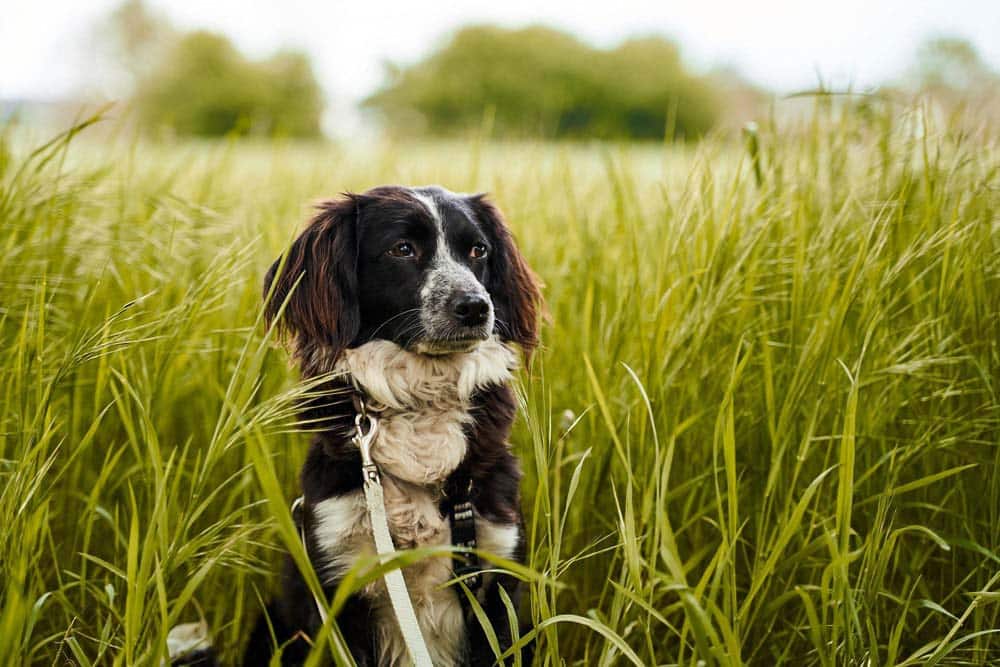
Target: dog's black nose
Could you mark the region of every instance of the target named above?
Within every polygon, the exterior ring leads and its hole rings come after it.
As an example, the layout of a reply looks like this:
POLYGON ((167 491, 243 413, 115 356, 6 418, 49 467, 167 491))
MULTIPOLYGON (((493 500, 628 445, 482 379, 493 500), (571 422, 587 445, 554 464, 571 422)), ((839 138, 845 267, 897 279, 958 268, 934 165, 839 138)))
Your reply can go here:
POLYGON ((466 293, 460 295, 454 299, 452 307, 453 313, 461 325, 468 326, 477 326, 485 323, 489 315, 489 302, 482 296, 471 293, 466 293))

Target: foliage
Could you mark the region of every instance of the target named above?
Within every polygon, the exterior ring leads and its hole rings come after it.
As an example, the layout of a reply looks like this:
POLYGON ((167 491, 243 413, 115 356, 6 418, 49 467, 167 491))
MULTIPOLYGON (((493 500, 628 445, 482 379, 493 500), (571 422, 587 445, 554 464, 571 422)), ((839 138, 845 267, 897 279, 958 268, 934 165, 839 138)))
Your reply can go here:
MULTIPOLYGON (((911 94, 915 93, 929 100, 933 108, 944 114, 961 118, 970 130, 985 125, 995 126, 1000 120, 1000 74, 983 59, 974 45, 964 38, 949 36, 938 36, 927 39, 919 45, 912 64, 901 82, 901 88, 911 94)), ((886 92, 894 93, 891 87, 886 92)))
POLYGON ((307 57, 299 52, 282 52, 262 62, 250 61, 237 51, 225 36, 207 32, 194 32, 179 37, 157 63, 138 81, 135 99, 140 121, 145 127, 160 130, 167 128, 180 135, 201 136, 219 136, 231 133, 274 136, 313 137, 320 135, 320 118, 324 104, 321 92, 307 57))
POLYGON ((979 87, 996 83, 1000 77, 982 58, 973 44, 967 40, 962 38, 941 36, 927 40, 919 47, 916 65, 917 73, 922 84, 928 88, 970 92, 979 87))
POLYGON ((113 69, 118 68, 124 69, 133 85, 150 71, 178 36, 177 32, 171 24, 163 15, 152 10, 144 0, 124 0, 97 29, 96 38, 105 48, 112 62, 102 63, 102 67, 113 69))
POLYGON ((477 143, 394 145, 356 155, 330 147, 275 144, 114 146, 64 138, 28 156, 15 142, 0 151, 0 249, 5 270, 0 285, 0 659, 2 663, 158 664, 169 626, 204 615, 231 665, 267 590, 276 583, 280 550, 298 545, 288 511, 307 437, 291 428, 299 387, 282 351, 271 349, 259 320, 261 275, 296 231, 312 198, 383 182, 439 182, 458 190, 491 190, 504 207, 527 256, 544 280, 551 317, 542 349, 522 377, 525 407, 513 441, 527 471, 524 489, 533 583, 528 615, 537 625, 539 664, 622 665, 631 651, 642 664, 725 665, 998 664, 1000 646, 1000 159, 996 135, 971 136, 886 114, 827 113, 822 103, 807 127, 764 127, 750 138, 751 152, 713 140, 694 148, 477 143))
POLYGON ((365 102, 380 112, 398 132, 425 131, 437 135, 455 135, 480 126, 486 118, 500 136, 586 137, 650 139, 668 137, 696 137, 711 127, 716 116, 716 103, 709 84, 686 71, 676 45, 660 37, 632 39, 609 51, 591 48, 566 33, 541 27, 513 30, 484 26, 463 28, 447 44, 420 63, 395 71, 389 84, 365 102))

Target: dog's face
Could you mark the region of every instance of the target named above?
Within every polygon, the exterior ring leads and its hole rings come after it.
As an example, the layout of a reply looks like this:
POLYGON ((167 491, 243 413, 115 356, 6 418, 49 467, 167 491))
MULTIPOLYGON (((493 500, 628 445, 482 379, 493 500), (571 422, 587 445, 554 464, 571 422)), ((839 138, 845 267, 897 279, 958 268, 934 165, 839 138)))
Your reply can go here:
POLYGON ((376 339, 387 339, 421 354, 446 354, 470 350, 493 334, 521 345, 529 354, 537 342, 538 287, 497 209, 481 195, 461 196, 437 187, 411 188, 388 186, 327 202, 285 256, 274 263, 265 280, 266 317, 294 338, 296 352, 302 361, 318 348, 337 356, 342 349, 376 339))
POLYGON ((420 352, 433 354, 467 350, 491 335, 495 324, 495 308, 487 287, 490 281, 489 257, 496 241, 476 218, 468 200, 438 188, 420 188, 406 191, 388 191, 380 205, 368 207, 359 220, 358 286, 362 339, 385 338, 420 352))

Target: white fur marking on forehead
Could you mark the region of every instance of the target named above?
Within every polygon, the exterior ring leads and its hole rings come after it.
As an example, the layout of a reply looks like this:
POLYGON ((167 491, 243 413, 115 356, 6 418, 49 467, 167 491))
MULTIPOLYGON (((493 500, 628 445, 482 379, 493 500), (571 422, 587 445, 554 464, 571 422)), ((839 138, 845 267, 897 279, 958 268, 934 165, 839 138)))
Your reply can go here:
POLYGON ((411 194, 427 208, 437 228, 439 236, 443 236, 443 222, 437 204, 432 196, 425 195, 411 190, 411 194))
POLYGON ((391 409, 400 410, 428 404, 466 403, 476 390, 490 385, 506 383, 512 378, 512 372, 517 366, 516 353, 494 337, 481 343, 472 351, 439 356, 417 354, 386 340, 375 340, 345 351, 337 364, 337 369, 349 372, 371 398, 391 409))
MULTIPOLYGON (((435 222, 437 236, 433 258, 419 291, 420 301, 420 322, 429 337, 447 337, 447 332, 453 325, 449 303, 454 295, 464 292, 485 298, 490 305, 488 318, 485 327, 487 331, 492 331, 495 317, 489 295, 472 270, 457 258, 445 233, 444 223, 439 206, 440 201, 433 193, 427 194, 413 192, 414 196, 428 208, 435 222)), ((466 204, 450 195, 446 201, 464 209, 466 204)))
MULTIPOLYGON (((437 201, 433 195, 411 191, 414 197, 427 208, 435 224, 437 235, 436 249, 433 262, 435 272, 445 272, 461 274, 463 269, 471 275, 467 268, 455 261, 451 254, 451 250, 446 237, 444 227, 444 221, 437 201)), ((426 290, 430 282, 423 288, 426 290)))

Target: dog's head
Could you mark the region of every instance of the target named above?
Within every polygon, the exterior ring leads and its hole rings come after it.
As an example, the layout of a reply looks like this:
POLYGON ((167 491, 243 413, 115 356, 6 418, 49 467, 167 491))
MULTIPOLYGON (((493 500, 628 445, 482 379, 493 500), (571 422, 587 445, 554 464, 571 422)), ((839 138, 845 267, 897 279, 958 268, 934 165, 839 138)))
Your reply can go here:
POLYGON ((296 354, 305 365, 309 356, 320 352, 326 359, 336 359, 344 348, 356 346, 374 339, 385 339, 422 354, 446 354, 470 350, 495 333, 501 340, 519 344, 528 355, 537 344, 537 317, 541 299, 535 278, 517 248, 499 210, 482 195, 459 195, 437 187, 413 188, 386 186, 322 203, 317 214, 283 257, 274 263, 265 277, 265 317, 291 338, 296 354))

